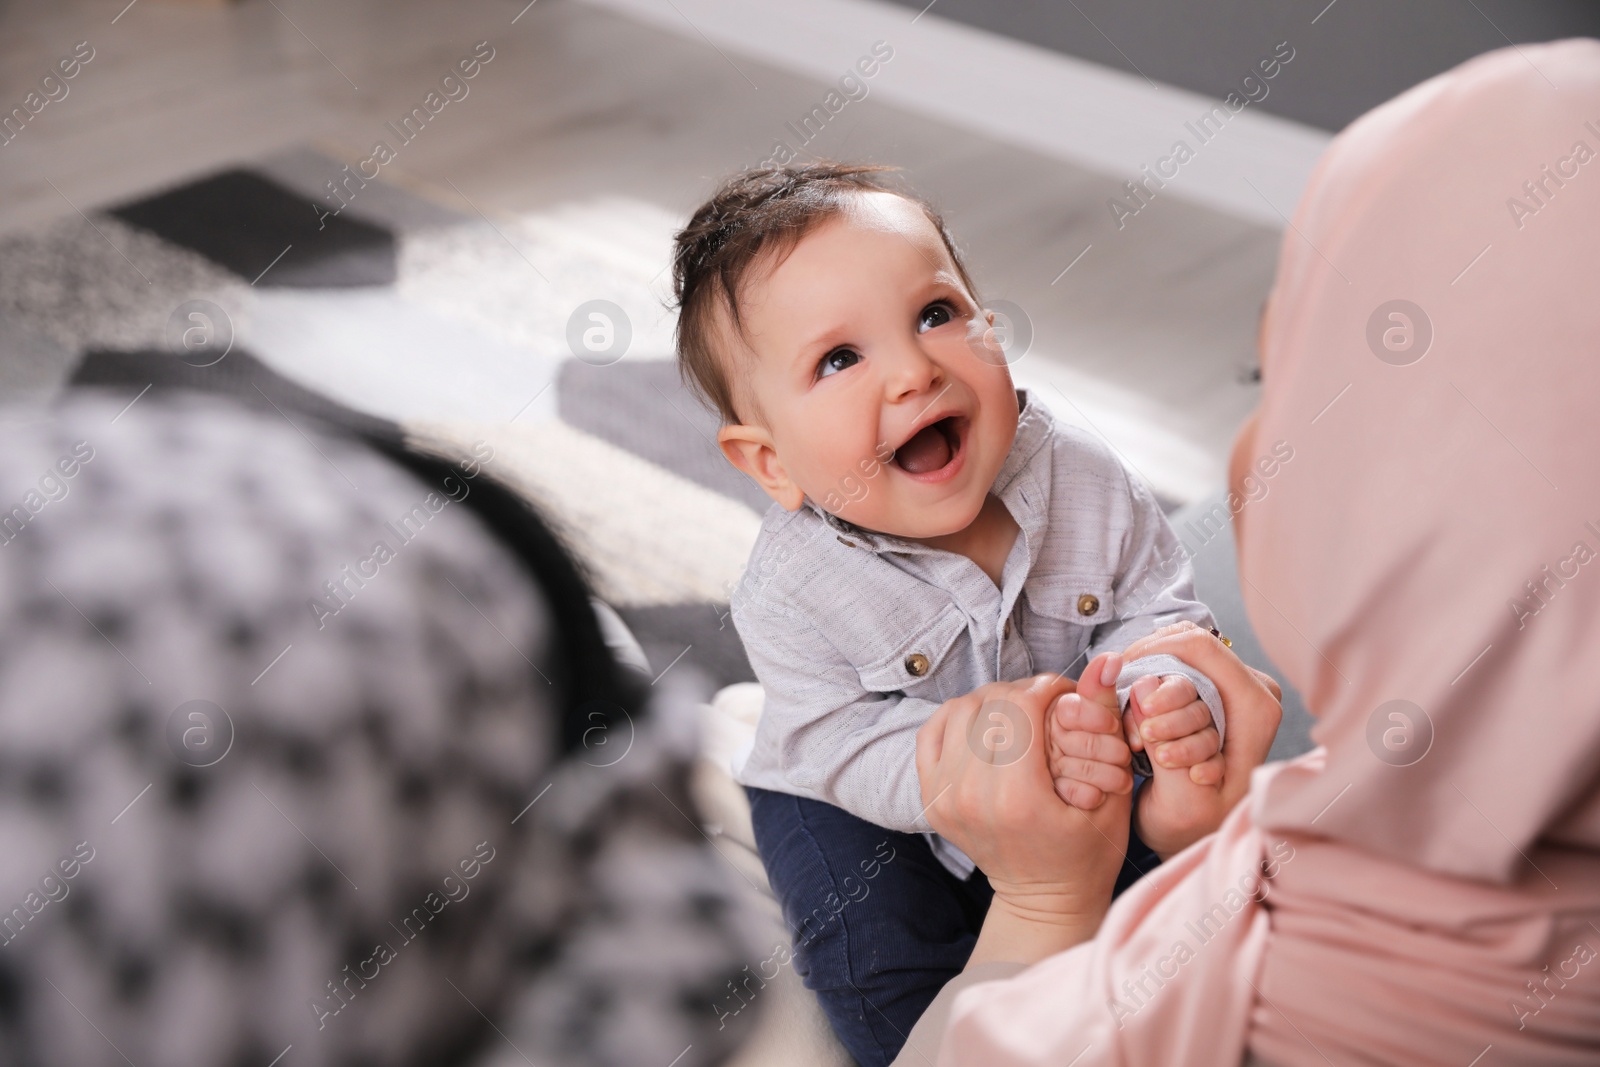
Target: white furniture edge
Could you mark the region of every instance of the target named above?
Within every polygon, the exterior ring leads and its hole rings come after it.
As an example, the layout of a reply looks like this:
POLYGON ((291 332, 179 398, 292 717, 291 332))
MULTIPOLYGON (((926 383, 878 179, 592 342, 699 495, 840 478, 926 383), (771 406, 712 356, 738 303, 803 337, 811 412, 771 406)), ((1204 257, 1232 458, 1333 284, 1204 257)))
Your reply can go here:
MULTIPOLYGON (((739 59, 748 57, 833 84, 881 39, 894 49, 893 57, 866 83, 871 96, 977 130, 1002 141, 1126 181, 1142 178, 1142 168, 1169 154, 1180 137, 1196 153, 1156 195, 1185 199, 1276 230, 1291 215, 1312 169, 1331 137, 1328 132, 1246 106, 1202 145, 1188 127, 1221 103, 1214 99, 941 18, 877 0, 812 0, 799 4, 776 0, 587 0, 589 2, 715 47, 749 81, 739 59)), ((785 125, 801 115, 774 115, 772 140, 798 146, 785 125)), ((1298 52, 1310 44, 1317 30, 1308 23, 1302 40, 1287 39, 1298 52)), ((774 143, 752 146, 752 165, 768 156, 774 143)), ((1267 58, 1280 41, 1262 38, 1256 51, 1267 58)), ((1294 78, 1292 59, 1273 80, 1294 78)), ((1238 79, 1257 72, 1241 68, 1238 79)))

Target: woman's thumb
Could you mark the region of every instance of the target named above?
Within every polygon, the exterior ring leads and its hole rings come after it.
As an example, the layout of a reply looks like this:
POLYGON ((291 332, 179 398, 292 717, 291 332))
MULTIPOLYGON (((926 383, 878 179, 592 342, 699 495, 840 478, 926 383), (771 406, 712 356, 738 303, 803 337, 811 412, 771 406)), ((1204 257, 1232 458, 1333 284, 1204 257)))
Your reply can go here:
POLYGON ((1122 670, 1123 660, 1120 652, 1109 652, 1093 658, 1077 681, 1077 692, 1083 699, 1098 703, 1114 712, 1121 711, 1116 689, 1116 684, 1122 670))

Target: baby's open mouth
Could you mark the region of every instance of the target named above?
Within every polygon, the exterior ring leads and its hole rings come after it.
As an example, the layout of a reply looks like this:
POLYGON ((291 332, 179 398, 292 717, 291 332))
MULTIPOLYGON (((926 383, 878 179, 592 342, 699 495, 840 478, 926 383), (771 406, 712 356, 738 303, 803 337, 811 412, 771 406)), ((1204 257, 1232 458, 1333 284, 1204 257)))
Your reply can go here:
POLYGON ((894 461, 901 469, 913 474, 925 474, 940 470, 949 464, 959 451, 961 444, 961 433, 966 420, 958 416, 949 416, 927 426, 914 435, 895 451, 894 461))

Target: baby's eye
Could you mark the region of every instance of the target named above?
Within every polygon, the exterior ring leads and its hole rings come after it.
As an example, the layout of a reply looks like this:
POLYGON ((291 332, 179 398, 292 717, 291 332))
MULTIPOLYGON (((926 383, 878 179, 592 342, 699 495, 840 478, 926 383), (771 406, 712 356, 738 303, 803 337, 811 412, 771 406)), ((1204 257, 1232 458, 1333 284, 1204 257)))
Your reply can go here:
POLYGON ((817 378, 825 377, 846 369, 858 362, 860 358, 858 354, 847 348, 840 348, 829 353, 819 362, 816 374, 817 378))
POLYGON ((955 316, 954 311, 950 304, 942 301, 930 305, 923 309, 919 317, 919 332, 923 332, 943 325, 953 320, 955 316))

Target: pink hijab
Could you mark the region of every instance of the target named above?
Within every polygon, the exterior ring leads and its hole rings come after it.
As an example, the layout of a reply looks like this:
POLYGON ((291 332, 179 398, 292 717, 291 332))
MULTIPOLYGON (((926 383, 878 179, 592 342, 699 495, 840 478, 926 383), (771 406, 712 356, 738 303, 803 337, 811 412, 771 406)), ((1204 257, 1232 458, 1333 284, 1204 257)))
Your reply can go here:
POLYGON ((1318 167, 1284 242, 1263 345, 1265 387, 1254 453, 1286 441, 1295 451, 1266 496, 1242 515, 1241 569, 1248 612, 1266 649, 1318 716, 1316 753, 1256 771, 1250 794, 1214 835, 1181 854, 1118 900, 1095 940, 1002 981, 977 985, 957 999, 941 1064, 1237 1064, 1247 1050, 1270 1064, 1571 1064, 1600 1062, 1600 41, 1577 40, 1498 50, 1433 79, 1362 118, 1337 138, 1318 167))

